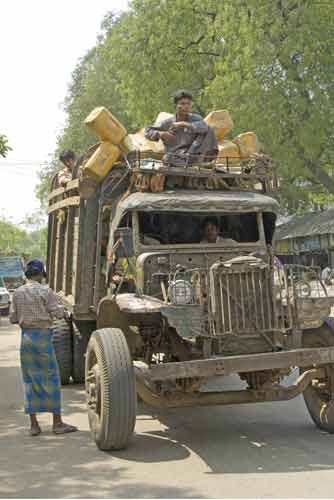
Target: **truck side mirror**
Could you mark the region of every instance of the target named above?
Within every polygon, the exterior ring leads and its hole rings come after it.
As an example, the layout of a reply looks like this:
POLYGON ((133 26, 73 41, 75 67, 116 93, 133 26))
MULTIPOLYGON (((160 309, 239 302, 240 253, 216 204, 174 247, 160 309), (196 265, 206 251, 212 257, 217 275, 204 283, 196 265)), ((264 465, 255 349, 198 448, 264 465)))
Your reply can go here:
POLYGON ((126 227, 122 227, 115 230, 114 234, 114 238, 115 244, 114 243, 115 253, 117 258, 131 257, 134 255, 133 240, 133 233, 132 228, 126 227))

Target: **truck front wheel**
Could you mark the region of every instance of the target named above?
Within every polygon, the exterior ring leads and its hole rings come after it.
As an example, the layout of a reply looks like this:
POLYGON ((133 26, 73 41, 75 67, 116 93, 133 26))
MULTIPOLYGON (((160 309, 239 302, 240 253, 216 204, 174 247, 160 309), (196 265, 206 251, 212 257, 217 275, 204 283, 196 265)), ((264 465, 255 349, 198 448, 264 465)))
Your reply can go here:
MULTIPOLYGON (((312 419, 318 428, 330 433, 334 433, 334 365, 330 364, 323 367, 324 372, 324 376, 320 379, 313 380, 304 392, 304 398, 307 408, 312 419)), ((332 328, 326 324, 318 329, 304 331, 303 338, 303 347, 328 347, 334 345, 334 334, 332 328)))
POLYGON ((97 446, 102 450, 117 450, 125 448, 133 432, 136 418, 136 398, 135 377, 131 357, 125 336, 121 330, 116 328, 106 328, 95 331, 92 335, 87 346, 85 384, 90 427, 97 446))

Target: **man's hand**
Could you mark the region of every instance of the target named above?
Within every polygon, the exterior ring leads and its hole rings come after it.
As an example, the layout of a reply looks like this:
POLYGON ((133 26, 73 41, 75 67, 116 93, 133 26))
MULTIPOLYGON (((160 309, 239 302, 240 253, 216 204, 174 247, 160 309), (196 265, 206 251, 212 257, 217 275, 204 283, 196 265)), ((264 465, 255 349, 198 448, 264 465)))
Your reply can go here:
POLYGON ((159 135, 160 139, 165 143, 169 144, 173 144, 176 140, 176 136, 172 132, 166 131, 162 131, 164 132, 160 132, 159 135))
POLYGON ((184 121, 178 121, 180 122, 176 122, 171 126, 171 130, 181 128, 191 128, 191 123, 184 121))

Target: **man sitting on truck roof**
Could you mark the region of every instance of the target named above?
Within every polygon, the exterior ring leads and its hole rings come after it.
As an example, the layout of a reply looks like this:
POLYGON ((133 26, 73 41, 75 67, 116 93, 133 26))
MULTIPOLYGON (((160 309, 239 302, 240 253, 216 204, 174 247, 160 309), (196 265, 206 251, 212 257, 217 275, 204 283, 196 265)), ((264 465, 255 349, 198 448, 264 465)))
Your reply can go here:
POLYGON ((65 187, 67 183, 73 179, 73 173, 76 162, 76 157, 75 153, 71 150, 65 150, 60 154, 59 158, 65 167, 58 172, 58 183, 60 187, 65 187))
POLYGON ((218 151, 218 147, 215 135, 213 129, 209 127, 200 115, 191 112, 193 98, 191 92, 184 90, 178 90, 174 95, 174 102, 176 109, 175 115, 163 121, 156 126, 149 126, 145 128, 145 137, 150 140, 155 141, 162 140, 165 146, 164 162, 176 166, 183 166, 211 160, 216 158, 218 151))

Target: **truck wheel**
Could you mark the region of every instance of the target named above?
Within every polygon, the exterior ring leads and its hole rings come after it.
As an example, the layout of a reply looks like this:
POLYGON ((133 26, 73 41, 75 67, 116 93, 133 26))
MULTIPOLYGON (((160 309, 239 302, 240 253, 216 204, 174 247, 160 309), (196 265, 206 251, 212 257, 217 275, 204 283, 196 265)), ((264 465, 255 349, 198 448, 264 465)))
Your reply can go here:
POLYGON ((64 319, 59 320, 55 320, 53 328, 53 335, 52 339, 59 368, 61 383, 64 385, 69 384, 72 371, 72 333, 71 324, 64 319))
MULTIPOLYGON (((307 388, 303 394, 306 406, 312 419, 317 427, 330 433, 334 433, 334 400, 333 396, 334 388, 334 364, 324 365, 324 378, 314 380, 307 388)), ((305 331, 303 335, 303 347, 326 347, 334 345, 334 334, 332 330, 328 325, 325 324, 318 329, 305 331)), ((308 370, 306 368, 301 371, 308 370)))
POLYGON ((117 450, 125 448, 133 432, 136 418, 136 398, 135 377, 131 357, 125 336, 121 330, 116 328, 104 328, 94 332, 89 341, 86 356, 86 371, 85 382, 89 421, 91 430, 97 445, 101 450, 117 450))
POLYGON ((74 383, 85 383, 85 356, 88 343, 90 336, 89 332, 80 332, 74 326, 73 341, 73 367, 72 376, 74 383))

